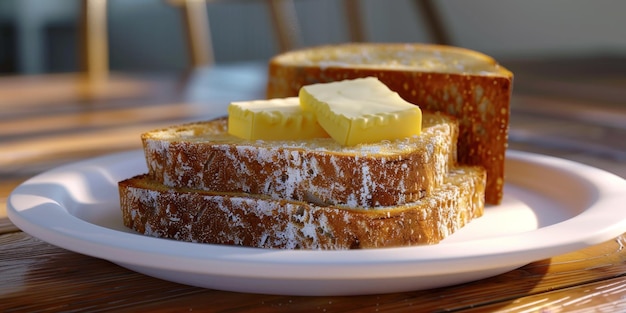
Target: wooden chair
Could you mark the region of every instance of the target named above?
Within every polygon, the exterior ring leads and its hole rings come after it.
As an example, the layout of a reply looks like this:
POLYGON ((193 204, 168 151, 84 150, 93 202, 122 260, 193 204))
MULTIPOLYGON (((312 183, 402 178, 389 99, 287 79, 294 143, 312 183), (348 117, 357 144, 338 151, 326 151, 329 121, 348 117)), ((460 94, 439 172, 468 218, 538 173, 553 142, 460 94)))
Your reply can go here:
MULTIPOLYGON (((95 81, 105 79, 108 75, 108 53, 106 0, 82 0, 82 46, 83 66, 90 80, 95 81)), ((181 10, 185 26, 190 66, 196 68, 214 64, 215 61, 211 36, 209 19, 206 4, 220 0, 169 0, 168 2, 181 10)), ((278 40, 278 47, 281 52, 300 47, 302 43, 302 38, 295 6, 294 0, 255 0, 264 1, 270 10, 274 31, 278 40)), ((433 42, 440 44, 450 44, 450 40, 444 25, 432 0, 414 0, 416 11, 424 18, 433 42)), ((349 31, 350 41, 355 42, 367 41, 363 27, 364 23, 362 16, 360 0, 342 0, 346 14, 346 25, 349 31)))
MULTIPOLYGON (((169 2, 181 8, 185 25, 190 62, 193 68, 213 64, 215 60, 212 47, 208 14, 206 8, 207 3, 220 1, 218 0, 173 0, 169 2)), ((256 0, 265 2, 269 9, 271 14, 272 25, 278 41, 278 50, 282 52, 297 48, 302 46, 302 37, 295 6, 295 0, 256 0)), ((435 5, 432 0, 414 0, 415 11, 423 17, 433 42, 440 44, 450 44, 450 38, 435 5)), ((362 16, 361 0, 341 0, 346 14, 346 25, 349 31, 350 41, 355 42, 368 41, 364 31, 364 23, 362 16)))
POLYGON ((89 82, 96 82, 108 79, 109 67, 108 42, 106 0, 81 0, 81 10, 80 45, 81 49, 80 53, 81 57, 82 69, 86 74, 89 82))

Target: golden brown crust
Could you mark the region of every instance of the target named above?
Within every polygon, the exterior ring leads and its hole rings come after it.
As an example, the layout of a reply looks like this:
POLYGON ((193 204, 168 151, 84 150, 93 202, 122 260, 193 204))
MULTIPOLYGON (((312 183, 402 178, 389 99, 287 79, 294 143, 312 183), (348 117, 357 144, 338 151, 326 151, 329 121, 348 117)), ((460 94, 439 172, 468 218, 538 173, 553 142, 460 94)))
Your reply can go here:
POLYGON ((449 168, 456 165, 456 142, 458 135, 458 125, 454 119, 443 114, 423 112, 424 128, 420 136, 385 143, 369 144, 353 147, 343 147, 329 138, 310 141, 286 142, 273 142, 247 141, 226 134, 226 123, 223 119, 180 126, 144 133, 142 137, 149 173, 153 179, 171 187, 182 186, 195 189, 228 192, 242 192, 268 195, 275 199, 284 199, 311 202, 321 205, 340 205, 352 207, 366 207, 396 205, 415 201, 430 193, 441 184, 449 168))
POLYGON ((484 205, 485 171, 479 167, 459 167, 452 170, 434 194, 412 203, 405 205, 369 210, 358 210, 335 207, 322 207, 302 202, 269 199, 261 195, 232 194, 193 190, 182 188, 170 188, 152 180, 146 174, 119 182, 120 201, 125 226, 147 235, 184 241, 245 246, 264 248, 299 249, 339 249, 372 248, 432 244, 437 243, 482 214, 484 205))
POLYGON ((267 94, 268 98, 275 98, 295 96, 302 85, 371 76, 375 76, 407 101, 418 105, 425 110, 441 111, 459 118, 460 128, 458 147, 458 161, 462 164, 483 166, 487 171, 487 183, 486 202, 496 204, 500 203, 503 194, 505 153, 508 139, 509 109, 513 75, 489 57, 473 51, 449 47, 413 44, 349 44, 314 48, 290 52, 277 56, 270 61, 267 94), (406 61, 410 61, 411 56, 403 57, 398 53, 404 50, 411 51, 420 50, 467 57, 468 72, 450 67, 438 71, 435 64, 433 69, 422 69, 401 65, 406 61), (362 64, 360 60, 350 63, 328 62, 328 58, 333 59, 336 55, 324 57, 324 54, 359 53, 376 51, 389 50, 392 55, 400 56, 396 64, 378 64, 384 60, 368 59, 369 64, 362 64))

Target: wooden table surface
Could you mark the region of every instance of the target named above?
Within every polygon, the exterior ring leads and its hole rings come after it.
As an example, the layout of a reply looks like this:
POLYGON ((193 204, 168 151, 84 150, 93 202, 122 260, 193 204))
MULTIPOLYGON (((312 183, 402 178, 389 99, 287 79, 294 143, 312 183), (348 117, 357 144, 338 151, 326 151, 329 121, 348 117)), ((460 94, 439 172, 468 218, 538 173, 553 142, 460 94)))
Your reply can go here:
MULTIPOLYGON (((622 236, 581 250, 535 262, 498 276, 460 285, 431 290, 362 296, 326 297, 304 297, 238 293, 197 288, 161 280, 133 272, 104 260, 75 253, 46 243, 19 230, 6 216, 6 202, 11 190, 29 177, 56 166, 99 155, 140 148, 139 133, 153 128, 223 115, 227 101, 262 97, 262 88, 252 88, 250 82, 259 83, 262 75, 239 76, 226 71, 205 71, 182 84, 175 78, 158 79, 113 74, 108 81, 95 87, 87 84, 76 75, 68 74, 31 77, 0 77, 0 312, 73 311, 229 311, 275 312, 299 310, 321 312, 345 311, 472 312, 626 312, 626 237, 622 236)), ((626 177, 626 147, 622 136, 626 133, 626 70, 616 73, 606 70, 576 79, 545 75, 546 66, 518 61, 510 66, 516 73, 511 126, 511 148, 553 155, 592 165, 626 177), (570 125, 585 127, 582 131, 570 125)))

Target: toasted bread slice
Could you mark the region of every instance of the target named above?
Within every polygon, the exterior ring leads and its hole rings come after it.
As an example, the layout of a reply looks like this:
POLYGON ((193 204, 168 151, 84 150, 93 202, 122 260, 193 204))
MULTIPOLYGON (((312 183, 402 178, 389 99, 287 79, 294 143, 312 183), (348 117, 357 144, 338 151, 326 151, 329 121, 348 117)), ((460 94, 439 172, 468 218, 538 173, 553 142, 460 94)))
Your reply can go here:
POLYGON ((413 202, 431 193, 433 189, 442 184, 448 169, 456 164, 456 142, 458 134, 458 126, 454 118, 438 113, 425 113, 423 117, 423 129, 421 135, 397 140, 346 147, 329 138, 293 141, 248 141, 228 134, 226 119, 175 126, 142 134, 143 145, 150 176, 156 181, 170 187, 179 187, 224 192, 241 192, 266 195, 274 199, 281 199, 310 202, 323 206, 336 205, 351 207, 368 207, 397 205, 413 202))
POLYGON ((236 193, 225 193, 194 190, 187 188, 170 188, 153 180, 147 175, 130 178, 119 183, 120 200, 124 223, 127 227, 146 235, 183 241, 267 248, 296 249, 340 249, 373 248, 435 244, 483 214, 484 204, 485 172, 481 167, 459 167, 451 170, 445 177, 443 182, 432 194, 417 201, 402 205, 374 208, 348 208, 337 206, 319 206, 304 202, 271 199, 267 196, 236 193))
POLYGON ((422 110, 445 112, 458 118, 460 126, 458 149, 460 164, 481 165, 487 170, 487 183, 486 202, 496 204, 500 203, 503 194, 505 153, 508 137, 509 107, 513 76, 511 72, 499 65, 490 57, 474 51, 455 47, 418 44, 395 44, 357 43, 316 47, 283 53, 270 60, 267 93, 267 98, 295 97, 302 86, 310 84, 374 76, 409 102, 419 105, 422 110))

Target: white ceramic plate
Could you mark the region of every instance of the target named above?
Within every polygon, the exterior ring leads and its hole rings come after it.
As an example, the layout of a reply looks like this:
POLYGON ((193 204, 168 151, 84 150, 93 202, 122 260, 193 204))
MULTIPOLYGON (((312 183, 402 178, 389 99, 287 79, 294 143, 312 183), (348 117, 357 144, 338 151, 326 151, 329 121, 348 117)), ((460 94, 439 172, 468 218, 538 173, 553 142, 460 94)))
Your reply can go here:
POLYGON ((293 295, 345 295, 399 292, 446 286, 484 278, 506 272, 531 262, 572 251, 611 239, 626 231, 626 180, 598 169, 561 159, 513 151, 508 151, 506 167, 507 179, 503 204, 487 208, 485 215, 437 245, 399 248, 338 251, 289 251, 188 243, 149 237, 134 233, 123 226, 118 203, 117 181, 147 171, 142 152, 134 151, 89 160, 57 168, 32 178, 15 189, 8 200, 8 214, 13 223, 26 232, 51 244, 80 253, 108 260, 135 271, 174 282, 216 289, 245 292, 293 295))

